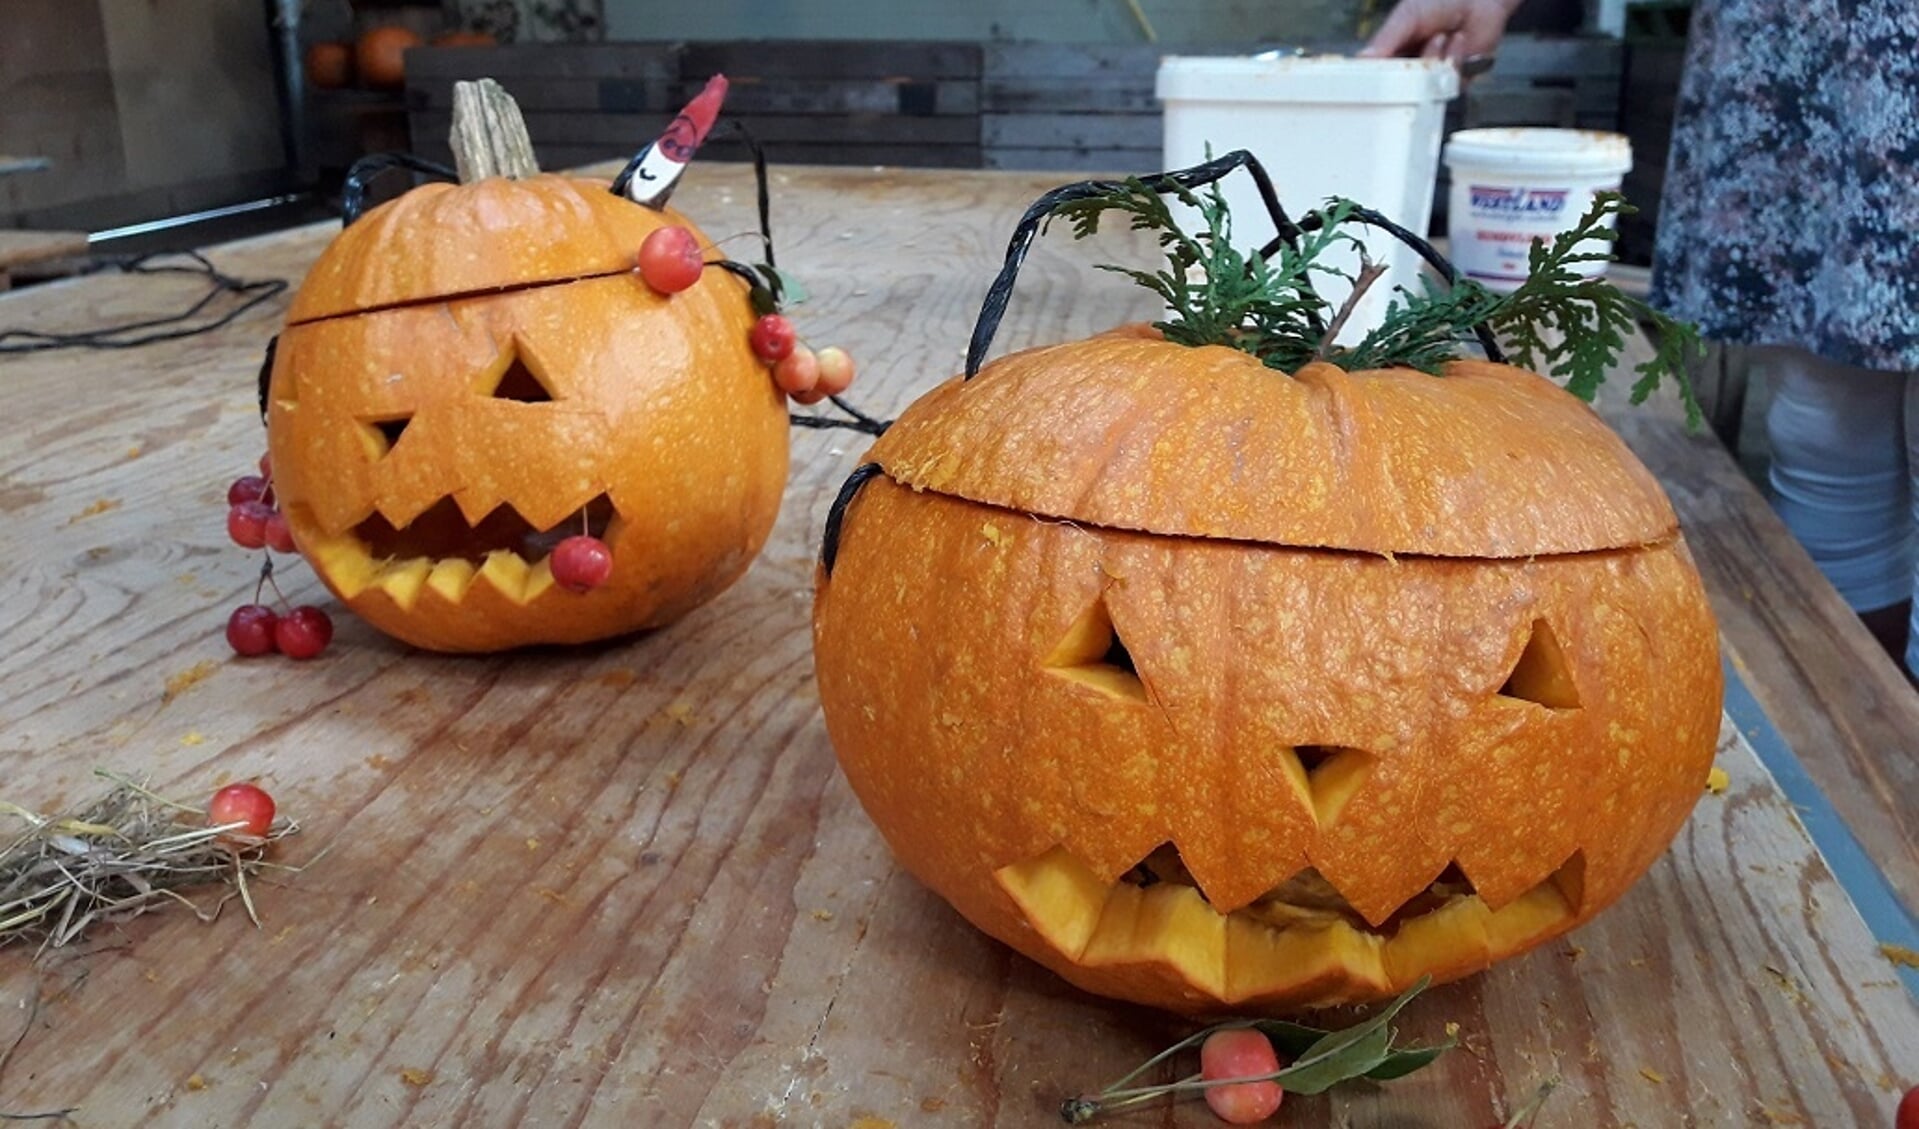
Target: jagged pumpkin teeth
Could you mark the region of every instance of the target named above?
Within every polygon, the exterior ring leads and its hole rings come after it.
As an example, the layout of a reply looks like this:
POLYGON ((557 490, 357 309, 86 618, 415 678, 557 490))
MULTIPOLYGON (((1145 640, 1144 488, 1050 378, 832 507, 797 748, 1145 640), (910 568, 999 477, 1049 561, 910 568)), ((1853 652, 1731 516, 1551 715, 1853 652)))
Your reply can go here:
POLYGON ((480 172, 469 183, 423 185, 351 222, 322 254, 293 300, 263 393, 276 486, 296 541, 324 582, 356 612, 390 635, 431 650, 466 651, 600 639, 670 622, 726 588, 746 570, 772 529, 787 476, 788 425, 784 402, 748 341, 757 317, 748 283, 720 269, 666 295, 632 271, 634 250, 669 227, 702 247, 711 242, 676 211, 638 205, 602 182, 538 173, 509 99, 485 83, 461 85, 455 112, 463 170, 480 172), (576 533, 599 538, 613 549, 606 577, 587 592, 557 591, 547 554, 576 533))
MULTIPOLYGON (((853 790, 903 865, 982 929, 1090 991, 1186 1012, 1287 1010, 1392 997, 1420 981, 1462 977, 1574 928, 1618 899, 1667 847, 1702 792, 1719 734, 1721 675, 1713 617, 1669 504, 1653 478, 1594 412, 1548 379, 1503 363, 1456 358, 1430 374, 1407 363, 1348 369, 1311 324, 1256 324, 1248 311, 1224 310, 1228 341, 1191 341, 1197 320, 1024 351, 947 381, 915 402, 872 448, 831 508, 815 590, 815 664, 827 730, 853 790), (1305 363, 1287 369, 1243 346, 1250 339, 1300 351, 1305 363)), ((1088 184, 1051 193, 1041 203, 1148 189, 1088 184)), ((1012 286, 1003 273, 981 325, 1012 286)))

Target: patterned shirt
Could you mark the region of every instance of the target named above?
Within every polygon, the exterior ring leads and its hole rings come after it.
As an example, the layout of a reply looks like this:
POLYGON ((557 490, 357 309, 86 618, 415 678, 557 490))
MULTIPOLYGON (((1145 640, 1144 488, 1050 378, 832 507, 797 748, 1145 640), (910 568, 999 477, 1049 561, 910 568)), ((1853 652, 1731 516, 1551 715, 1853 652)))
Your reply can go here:
POLYGON ((1659 220, 1653 302, 1678 317, 1697 322, 1707 338, 1736 343, 1797 345, 1836 362, 1889 371, 1919 370, 1919 0, 1699 0, 1695 7, 1659 220))

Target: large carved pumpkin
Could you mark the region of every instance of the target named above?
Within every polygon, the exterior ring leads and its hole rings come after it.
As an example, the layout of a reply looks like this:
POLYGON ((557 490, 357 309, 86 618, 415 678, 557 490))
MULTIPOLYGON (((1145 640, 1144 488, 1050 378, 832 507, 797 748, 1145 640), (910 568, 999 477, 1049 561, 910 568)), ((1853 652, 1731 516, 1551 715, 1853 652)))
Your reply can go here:
POLYGON ((1570 930, 1617 899, 1666 847, 1695 803, 1711 765, 1721 705, 1715 626, 1669 505, 1650 476, 1589 408, 1543 378, 1501 364, 1455 361, 1438 377, 1403 369, 1351 372, 1315 363, 1287 378, 1244 353, 1123 333, 1016 354, 924 396, 870 452, 876 470, 831 529, 814 619, 819 687, 829 733, 853 789, 905 867, 987 932, 1088 990, 1182 1011, 1285 1009, 1391 996, 1421 978, 1453 979, 1570 930))
POLYGON ((635 271, 635 253, 648 234, 665 225, 693 225, 677 212, 642 207, 610 192, 605 182, 543 174, 418 187, 347 227, 317 261, 293 302, 272 370, 268 427, 276 490, 299 548, 326 583, 352 610, 399 639, 441 651, 476 651, 598 639, 670 622, 731 584, 755 558, 775 519, 788 467, 788 425, 781 395, 748 344, 754 317, 745 283, 721 270, 706 270, 690 289, 669 295, 652 290, 635 271), (583 531, 607 541, 615 564, 607 581, 584 595, 555 585, 546 555, 558 539, 583 531))

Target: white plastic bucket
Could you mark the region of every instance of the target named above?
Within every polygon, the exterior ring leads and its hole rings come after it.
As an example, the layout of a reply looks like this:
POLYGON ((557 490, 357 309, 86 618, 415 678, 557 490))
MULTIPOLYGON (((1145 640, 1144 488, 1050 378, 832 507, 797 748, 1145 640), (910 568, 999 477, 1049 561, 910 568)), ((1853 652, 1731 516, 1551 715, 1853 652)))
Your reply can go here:
MULTIPOLYGON (((1423 236, 1430 220, 1446 102, 1458 95, 1458 74, 1450 61, 1267 55, 1251 57, 1166 57, 1159 66, 1156 88, 1164 107, 1164 160, 1168 169, 1186 167, 1241 147, 1254 153, 1270 173, 1283 206, 1292 217, 1323 205, 1330 195, 1354 199, 1423 236)), ((1388 264, 1388 273, 1366 293, 1340 338, 1350 342, 1380 321, 1395 284, 1416 288, 1417 256, 1385 233, 1356 228, 1373 260, 1388 264)), ((1235 243, 1242 248, 1259 247, 1275 233, 1251 179, 1237 172, 1222 183, 1234 220, 1235 243)), ((1349 289, 1340 279, 1317 277, 1320 292, 1337 306, 1349 289)), ((1357 265, 1356 255, 1343 253, 1326 261, 1351 275, 1357 265)))
MULTIPOLYGON (((1450 135, 1443 155, 1451 175, 1448 221, 1451 259, 1461 272, 1494 290, 1511 291, 1527 278, 1529 249, 1536 239, 1548 240, 1573 227, 1591 206, 1595 192, 1618 189, 1633 160, 1628 138, 1616 133, 1546 128, 1467 129, 1450 135)), ((1574 267, 1589 278, 1604 274, 1606 263, 1592 262, 1574 267)))

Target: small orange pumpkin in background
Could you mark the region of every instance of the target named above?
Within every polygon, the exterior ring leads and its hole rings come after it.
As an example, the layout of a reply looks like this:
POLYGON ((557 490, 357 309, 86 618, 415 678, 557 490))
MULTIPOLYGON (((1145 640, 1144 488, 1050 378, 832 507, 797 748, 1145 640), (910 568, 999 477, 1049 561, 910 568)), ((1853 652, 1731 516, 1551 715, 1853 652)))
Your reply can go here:
POLYGON ((304 56, 304 72, 308 82, 317 89, 339 89, 347 86, 352 82, 353 62, 353 50, 348 44, 336 42, 319 42, 309 45, 304 56))
POLYGON ((370 88, 384 89, 401 87, 405 83, 404 51, 422 44, 421 37, 409 28, 396 25, 387 25, 369 29, 360 35, 355 46, 355 62, 361 81, 370 88))
POLYGON ((1278 1011, 1392 997, 1422 979, 1455 979, 1570 930, 1618 899, 1667 847, 1702 792, 1719 732, 1721 679, 1715 625, 1670 505, 1651 476, 1592 410, 1548 380, 1506 364, 1455 360, 1437 376, 1407 368, 1349 371, 1321 361, 1281 374, 1245 352, 1129 330, 1008 356, 923 396, 875 445, 830 517, 815 606, 816 670, 827 729, 849 782, 903 866, 985 931, 1089 991, 1183 1012, 1278 1011))
POLYGON ((601 639, 671 622, 727 587, 744 572, 764 543, 777 514, 787 471, 788 425, 783 398, 748 344, 755 318, 745 282, 711 269, 688 289, 668 296, 651 289, 634 270, 636 249, 657 228, 692 224, 674 210, 643 207, 609 191, 607 182, 530 173, 418 187, 347 226, 315 263, 291 306, 272 366, 266 414, 275 491, 299 549, 329 588, 356 613, 396 638, 430 649, 457 652, 601 639), (612 573, 589 593, 570 592, 554 581, 549 554, 560 539, 589 533, 611 547, 612 573))

